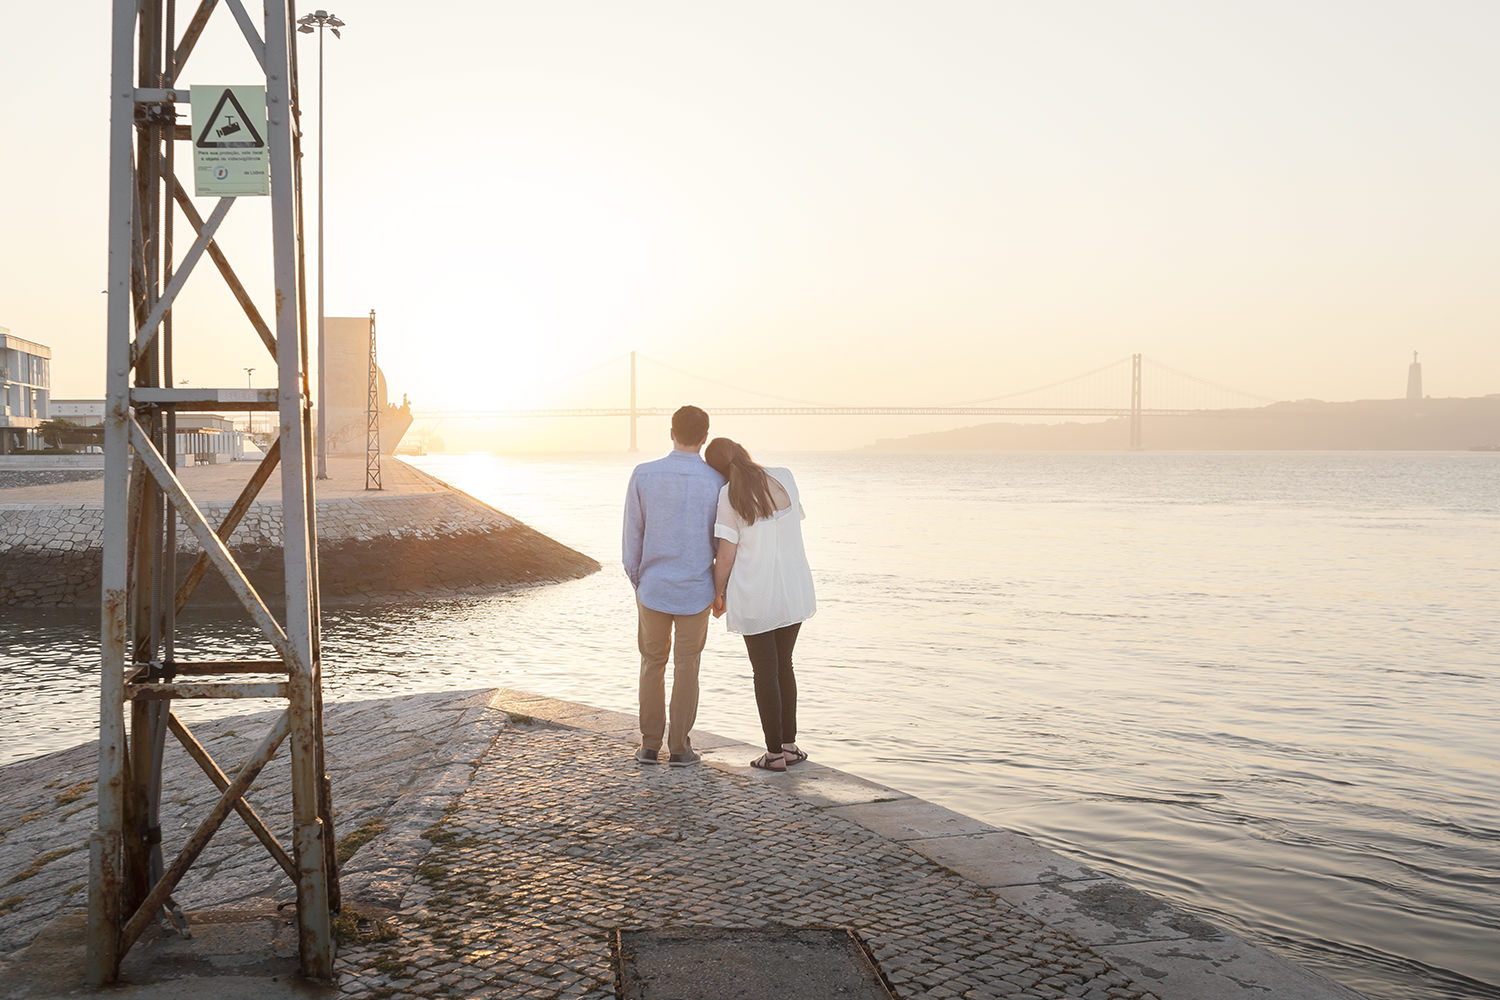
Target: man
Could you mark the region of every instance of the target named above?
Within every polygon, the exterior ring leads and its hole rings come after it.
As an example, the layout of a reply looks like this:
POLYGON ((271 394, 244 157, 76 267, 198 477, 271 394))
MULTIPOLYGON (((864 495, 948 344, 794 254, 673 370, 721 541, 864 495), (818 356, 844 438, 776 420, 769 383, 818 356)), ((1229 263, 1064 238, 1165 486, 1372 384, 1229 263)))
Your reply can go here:
POLYGON ((699 666, 714 597, 713 569, 714 543, 713 530, 718 495, 724 480, 699 457, 708 433, 710 419, 704 410, 690 404, 675 411, 671 425, 672 451, 664 458, 636 466, 629 483, 624 514, 623 566, 636 592, 640 660, 639 719, 642 743, 634 758, 645 765, 659 763, 663 738, 667 740, 670 766, 690 766, 701 761, 688 739, 696 716, 699 694, 699 666), (669 727, 665 694, 665 667, 670 652, 674 661, 669 727))

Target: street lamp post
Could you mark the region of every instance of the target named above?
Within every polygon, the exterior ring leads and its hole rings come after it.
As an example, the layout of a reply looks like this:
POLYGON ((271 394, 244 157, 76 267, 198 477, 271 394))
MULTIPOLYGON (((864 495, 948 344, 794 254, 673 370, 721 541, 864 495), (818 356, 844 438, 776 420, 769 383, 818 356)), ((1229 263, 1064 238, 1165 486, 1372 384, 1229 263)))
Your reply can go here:
POLYGON ((324 140, 323 28, 329 28, 337 39, 341 37, 339 29, 346 23, 326 10, 319 9, 298 19, 298 32, 311 34, 316 28, 319 42, 318 79, 318 212, 317 228, 318 250, 317 275, 318 363, 316 475, 317 479, 327 479, 327 436, 328 408, 326 394, 326 358, 324 308, 324 140))
MULTIPOLYGON (((254 419, 254 410, 253 408, 248 411, 248 434, 253 445, 254 419)), ((247 389, 253 390, 252 374, 255 369, 252 367, 244 367, 247 374, 247 389)))

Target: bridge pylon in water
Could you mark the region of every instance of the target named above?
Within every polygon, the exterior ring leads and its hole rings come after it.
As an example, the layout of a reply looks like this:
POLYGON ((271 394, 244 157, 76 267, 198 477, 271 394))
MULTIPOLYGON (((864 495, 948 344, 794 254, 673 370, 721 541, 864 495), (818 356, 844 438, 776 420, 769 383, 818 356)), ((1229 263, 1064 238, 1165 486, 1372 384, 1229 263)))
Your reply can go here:
POLYGON ((1130 407, 1130 450, 1143 450, 1142 419, 1142 355, 1136 352, 1132 357, 1132 377, 1130 407))
POLYGON ((114 0, 112 25, 105 501, 103 529, 98 824, 91 840, 86 976, 95 985, 116 981, 122 959, 154 922, 183 919, 171 894, 231 811, 237 813, 295 885, 302 973, 317 980, 332 978, 331 914, 339 905, 330 790, 323 759, 318 580, 312 468, 296 70, 293 14, 288 0, 264 0, 262 25, 254 25, 243 4, 190 3, 191 19, 179 19, 176 0, 114 0), (268 233, 275 285, 252 296, 213 237, 238 197, 224 193, 204 219, 181 179, 194 171, 191 149, 215 123, 243 149, 265 152, 270 207, 268 233), (275 411, 280 434, 221 524, 210 524, 177 474, 176 425, 179 413, 275 411), (226 331, 173 323, 173 306, 187 280, 205 278, 210 260, 245 312, 247 347, 257 335, 276 363, 277 389, 181 388, 173 350, 195 339, 223 348, 226 331), (213 121, 183 123, 191 91, 176 87, 208 20, 215 15, 234 20, 264 78, 265 120, 242 88, 216 87, 213 121), (222 769, 170 707, 179 698, 277 698, 287 705, 248 758, 222 769), (178 656, 178 616, 208 571, 217 572, 260 630, 253 647, 221 660, 178 656), (279 621, 244 573, 226 542, 279 466, 286 610, 279 621), (219 791, 212 808, 182 844, 164 844, 159 815, 168 731, 219 791), (245 793, 284 742, 290 743, 291 797, 290 850, 251 807, 245 793), (200 552, 191 568, 178 566, 178 522, 194 535, 200 552), (174 241, 179 218, 189 245, 180 252, 174 241), (269 324, 254 303, 269 303, 269 324))

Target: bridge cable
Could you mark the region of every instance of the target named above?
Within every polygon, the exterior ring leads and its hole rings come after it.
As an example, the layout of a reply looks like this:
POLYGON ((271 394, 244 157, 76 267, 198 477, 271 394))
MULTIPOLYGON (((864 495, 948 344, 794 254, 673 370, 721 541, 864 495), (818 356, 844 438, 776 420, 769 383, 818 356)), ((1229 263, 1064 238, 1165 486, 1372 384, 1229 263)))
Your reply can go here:
POLYGON ((700 380, 720 387, 730 389, 765 398, 807 406, 830 406, 831 404, 787 397, 769 393, 761 392, 719 381, 678 368, 638 352, 638 357, 675 373, 700 380))
POLYGON ((607 359, 589 367, 564 376, 550 383, 551 386, 559 386, 567 382, 595 372, 607 366, 615 364, 628 358, 628 351, 607 359))
POLYGON ((1272 398, 1234 388, 1193 375, 1164 364, 1151 358, 1142 358, 1155 368, 1168 373, 1241 398, 1266 403, 1273 403, 1278 401, 1272 398))
POLYGON ((1004 394, 958 403, 957 406, 973 406, 996 401, 1013 398, 1043 391, 1083 379, 1107 370, 1129 363, 1132 358, 1126 357, 1081 374, 1062 379, 1048 384, 1021 391, 1004 394))

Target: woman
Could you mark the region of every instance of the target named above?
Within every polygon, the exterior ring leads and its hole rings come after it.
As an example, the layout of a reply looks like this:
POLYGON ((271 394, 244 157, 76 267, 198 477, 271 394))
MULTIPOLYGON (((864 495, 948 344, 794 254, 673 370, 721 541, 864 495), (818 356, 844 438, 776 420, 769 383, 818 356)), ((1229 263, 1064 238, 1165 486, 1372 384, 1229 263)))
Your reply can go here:
POLYGON ((793 668, 793 651, 801 623, 816 612, 813 584, 799 522, 805 517, 793 475, 784 468, 768 469, 756 463, 742 446, 728 438, 716 438, 707 445, 704 460, 728 480, 719 495, 714 532, 717 542, 714 570, 716 594, 715 615, 727 614, 727 630, 743 636, 753 671, 755 695, 768 751, 750 763, 762 770, 781 771, 808 758, 796 745, 796 684, 793 668))

